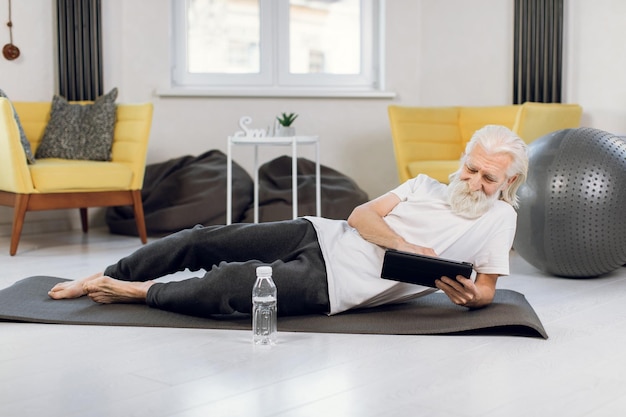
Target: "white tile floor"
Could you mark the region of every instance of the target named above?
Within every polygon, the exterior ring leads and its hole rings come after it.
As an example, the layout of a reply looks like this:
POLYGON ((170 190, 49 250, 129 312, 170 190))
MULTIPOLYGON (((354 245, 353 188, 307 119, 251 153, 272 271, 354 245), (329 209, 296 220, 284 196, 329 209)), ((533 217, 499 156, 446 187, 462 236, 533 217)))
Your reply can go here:
MULTIPOLYGON (((0 323, 0 417, 174 416, 432 416, 571 416, 621 416, 626 410, 626 267, 605 277, 588 280, 571 280, 544 276, 512 252, 512 276, 501 279, 499 287, 523 292, 538 314, 551 338, 547 339, 491 336, 394 336, 280 333, 280 344, 270 349, 253 348, 249 332, 173 329, 74 326, 0 323)), ((24 235, 16 257, 8 257, 8 237, 0 237, 0 289, 22 278, 35 275, 52 275, 76 279, 101 269, 139 246, 138 238, 114 236, 100 230, 91 230, 87 236, 78 231, 51 235, 24 235)), ((181 272, 177 278, 193 275, 181 272)))

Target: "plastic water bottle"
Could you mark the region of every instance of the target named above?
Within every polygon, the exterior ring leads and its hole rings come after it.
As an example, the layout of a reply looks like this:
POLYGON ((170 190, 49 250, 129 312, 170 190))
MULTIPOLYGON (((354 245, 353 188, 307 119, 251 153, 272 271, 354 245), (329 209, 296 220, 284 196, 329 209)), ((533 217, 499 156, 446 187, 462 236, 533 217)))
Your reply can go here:
POLYGON ((277 290, 274 282, 272 278, 272 268, 269 266, 259 266, 256 270, 257 278, 252 291, 253 315, 253 340, 254 344, 263 345, 268 345, 275 344, 277 339, 277 290))

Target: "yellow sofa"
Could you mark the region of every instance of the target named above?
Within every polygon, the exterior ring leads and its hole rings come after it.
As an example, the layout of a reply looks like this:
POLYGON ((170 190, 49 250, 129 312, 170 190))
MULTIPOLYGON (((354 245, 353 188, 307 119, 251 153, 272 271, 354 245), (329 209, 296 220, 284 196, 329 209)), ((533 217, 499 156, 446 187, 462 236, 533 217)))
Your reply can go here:
MULTIPOLYGON (((68 160, 55 158, 37 159, 35 164, 27 164, 26 155, 20 140, 19 130, 13 114, 11 102, 4 98, 0 98, 0 205, 13 207, 14 211, 11 236, 10 255, 16 254, 26 212, 30 210, 41 210, 79 208, 83 230, 87 231, 87 208, 126 205, 133 205, 139 236, 144 244, 147 240, 141 196, 149 136, 152 120, 153 107, 151 103, 139 104, 117 104, 111 161, 68 160)), ((19 116, 25 134, 35 155, 50 116, 51 102, 12 102, 15 110, 19 116)))
POLYGON ((583 108, 576 104, 544 103, 528 103, 520 105, 487 106, 413 107, 392 105, 388 107, 388 113, 399 179, 403 182, 419 174, 424 173, 447 184, 449 175, 459 168, 460 159, 467 143, 475 131, 488 124, 503 125, 513 130, 527 143, 556 130, 579 127, 583 108))

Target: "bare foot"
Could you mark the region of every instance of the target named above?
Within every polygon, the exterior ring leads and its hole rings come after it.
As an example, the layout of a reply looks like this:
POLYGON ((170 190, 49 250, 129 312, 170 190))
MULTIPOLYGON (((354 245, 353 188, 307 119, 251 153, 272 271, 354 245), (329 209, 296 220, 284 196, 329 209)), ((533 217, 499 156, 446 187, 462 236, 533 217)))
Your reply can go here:
POLYGON ((94 301, 98 303, 108 304, 113 303, 141 303, 145 302, 148 289, 153 285, 153 281, 139 282, 130 282, 117 280, 107 276, 102 276, 95 279, 85 282, 82 290, 94 301))
POLYGON ((103 276, 103 272, 100 272, 85 278, 78 280, 72 281, 68 281, 57 284, 48 292, 49 297, 56 299, 67 299, 78 298, 87 294, 84 290, 83 286, 87 282, 103 276))

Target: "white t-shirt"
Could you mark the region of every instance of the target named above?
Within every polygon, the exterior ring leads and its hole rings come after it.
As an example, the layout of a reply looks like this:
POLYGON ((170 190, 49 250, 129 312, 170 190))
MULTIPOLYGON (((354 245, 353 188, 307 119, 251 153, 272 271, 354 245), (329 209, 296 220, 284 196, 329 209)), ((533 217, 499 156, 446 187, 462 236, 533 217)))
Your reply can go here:
MULTIPOLYGON (((390 191, 400 198, 400 202, 384 219, 392 229, 410 243, 431 248, 441 257, 474 263, 475 272, 504 275, 509 275, 509 252, 512 245, 516 226, 516 211, 507 203, 498 200, 486 214, 476 219, 467 219, 453 213, 447 202, 447 186, 424 175, 420 175, 390 191)), ((326 266, 329 290, 330 314, 335 314, 350 309, 401 302, 431 293, 436 290, 427 287, 388 280, 380 278, 384 249, 363 239, 355 228, 350 227, 347 222, 306 216, 315 227, 326 266)))

